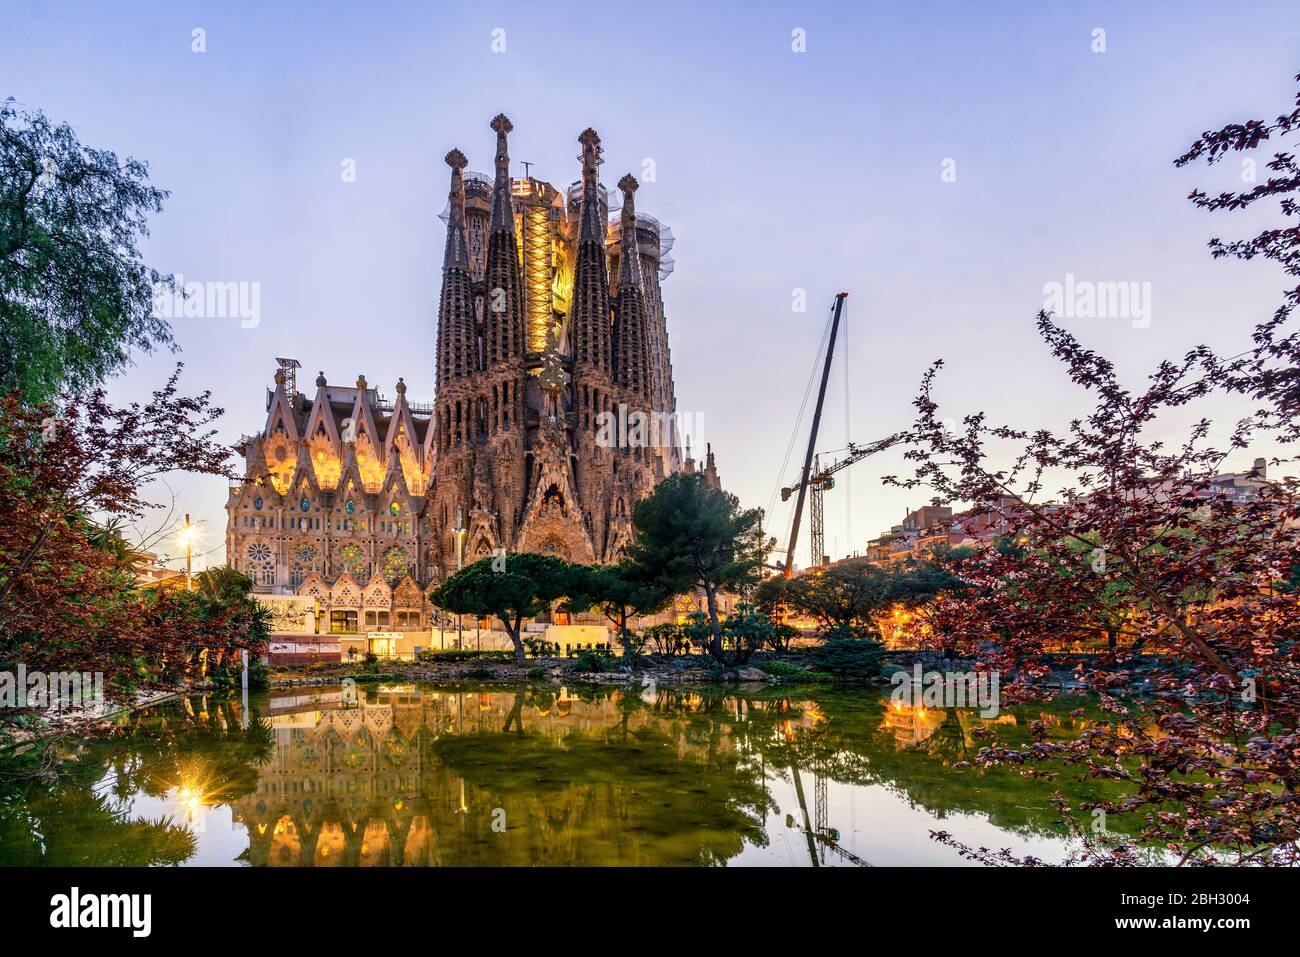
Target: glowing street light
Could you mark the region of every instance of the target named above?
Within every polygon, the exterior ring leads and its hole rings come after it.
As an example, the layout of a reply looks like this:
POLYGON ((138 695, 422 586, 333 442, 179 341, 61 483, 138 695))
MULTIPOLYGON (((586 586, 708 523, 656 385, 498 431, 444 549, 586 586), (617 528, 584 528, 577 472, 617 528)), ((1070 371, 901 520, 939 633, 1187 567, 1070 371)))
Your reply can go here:
POLYGON ((193 547, 198 543, 199 535, 197 527, 191 525, 190 516, 188 512, 184 516, 184 524, 178 534, 178 544, 184 548, 186 557, 186 583, 187 591, 192 590, 192 555, 193 547))
MULTIPOLYGON (((463 527, 463 513, 458 506, 457 513, 457 526, 453 531, 455 539, 457 558, 457 568, 459 572, 463 568, 464 548, 467 529, 463 527)), ((461 613, 456 614, 458 634, 456 644, 457 649, 462 648, 462 626, 461 613)), ((445 638, 443 644, 445 648, 445 638)))

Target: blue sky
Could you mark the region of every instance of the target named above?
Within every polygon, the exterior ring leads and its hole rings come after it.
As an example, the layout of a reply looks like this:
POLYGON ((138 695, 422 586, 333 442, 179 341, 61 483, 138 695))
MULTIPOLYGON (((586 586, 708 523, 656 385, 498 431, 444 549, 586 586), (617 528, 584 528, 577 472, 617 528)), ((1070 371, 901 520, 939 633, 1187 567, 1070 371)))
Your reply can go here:
MULTIPOLYGON (((514 121, 511 160, 560 185, 578 178, 576 134, 590 124, 602 134, 607 182, 653 158, 657 177, 638 192, 638 207, 673 226, 677 269, 664 285, 679 408, 700 417, 727 486, 747 504, 767 507, 778 481, 795 475, 779 469, 833 293, 849 289, 846 362, 837 360, 820 449, 873 440, 906 424, 917 383, 931 359, 948 359, 938 393, 952 416, 983 407, 994 417, 1029 426, 1057 424, 1083 407, 1032 331, 1046 282, 1083 279, 1151 283, 1150 325, 1139 329, 1126 319, 1077 319, 1071 327, 1133 377, 1200 340, 1235 352, 1280 300, 1283 278, 1272 264, 1211 262, 1204 248, 1208 237, 1243 235, 1258 217, 1215 217, 1190 208, 1189 190, 1237 188, 1238 166, 1175 171, 1171 161, 1205 128, 1289 109, 1300 64, 1300 26, 1293 3, 671 3, 612 5, 536 2, 464 4, 66 3, 7 0, 0 50, 0 93, 72 124, 83 141, 149 161, 152 180, 172 194, 144 247, 150 263, 194 280, 260 282, 261 324, 246 330, 235 320, 176 320, 188 387, 213 389, 227 439, 260 428, 276 355, 289 355, 343 383, 362 373, 390 394, 399 374, 416 400, 431 401, 448 148, 460 146, 475 171, 491 169, 491 116, 504 110, 514 121), (792 312, 792 289, 807 290, 808 312, 792 312), (206 53, 191 52, 194 29, 205 30, 206 53), (806 53, 791 50, 794 29, 805 31, 806 53), (492 52, 493 30, 505 30, 505 52, 492 52), (341 165, 355 159, 356 182, 343 182, 341 165), (1095 29, 1105 29, 1105 53, 1093 52, 1095 29)), ((904 468, 899 455, 857 464, 827 497, 827 546, 835 557, 859 548, 924 496, 879 486, 878 476, 904 468)), ((216 546, 224 533, 224 481, 181 477, 172 486, 216 546)), ((173 356, 146 356, 110 390, 117 401, 144 397, 166 377, 173 356)), ((784 536, 790 507, 778 504, 770 526, 784 536)))

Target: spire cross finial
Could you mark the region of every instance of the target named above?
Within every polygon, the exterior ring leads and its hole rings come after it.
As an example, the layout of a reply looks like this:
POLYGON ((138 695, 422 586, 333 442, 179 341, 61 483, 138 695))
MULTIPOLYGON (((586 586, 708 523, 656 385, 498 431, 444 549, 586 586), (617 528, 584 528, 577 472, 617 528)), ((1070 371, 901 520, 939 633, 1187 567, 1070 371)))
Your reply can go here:
POLYGON ((467 165, 467 159, 459 149, 454 148, 445 155, 445 161, 451 169, 447 246, 444 258, 444 268, 455 266, 464 266, 468 264, 468 249, 465 238, 464 219, 464 207, 465 197, 462 171, 467 165))
POLYGON ((637 178, 629 173, 620 178, 617 184, 623 195, 623 202, 621 216, 621 254, 619 280, 620 288, 626 284, 628 288, 643 290, 636 226, 634 194, 639 185, 637 178))
POLYGON ((493 190, 493 202, 490 228, 491 232, 506 231, 513 231, 514 218, 510 192, 509 159, 507 140, 507 134, 513 130, 513 125, 503 112, 491 120, 490 127, 497 133, 497 143, 495 161, 495 180, 493 190))
POLYGON ((639 187, 639 182, 635 176, 629 173, 620 178, 617 185, 623 194, 623 201, 622 218, 626 220, 635 219, 634 194, 639 187))
POLYGON ((600 138, 596 131, 589 127, 579 135, 578 140, 583 147, 582 154, 583 176, 585 182, 589 177, 591 182, 595 183, 597 167, 602 163, 600 155, 600 138))
POLYGON ((499 168, 508 167, 507 134, 513 131, 513 125, 504 113, 500 113, 491 121, 490 126, 497 134, 496 166, 499 168))

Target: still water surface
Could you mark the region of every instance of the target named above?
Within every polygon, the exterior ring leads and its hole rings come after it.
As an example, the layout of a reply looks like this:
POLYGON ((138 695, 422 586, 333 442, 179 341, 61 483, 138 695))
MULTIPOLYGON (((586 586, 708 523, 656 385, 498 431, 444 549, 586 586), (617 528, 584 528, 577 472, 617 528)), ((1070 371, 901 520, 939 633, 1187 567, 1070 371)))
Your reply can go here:
POLYGON ((1053 734, 1074 736, 1081 725, 1070 704, 1018 708, 988 720, 971 711, 901 708, 890 703, 887 691, 769 688, 750 693, 726 687, 620 689, 426 685, 365 685, 238 696, 193 696, 132 713, 109 740, 65 743, 53 769, 34 775, 31 753, 0 767, 0 864, 325 866, 424 865, 955 865, 967 863, 928 835, 941 828, 965 842, 1060 860, 1072 845, 1050 802, 1058 789, 1074 802, 1099 792, 1068 769, 1054 783, 1023 776, 1013 769, 953 769, 984 746, 979 729, 995 725, 1002 742, 1026 742, 1030 721, 1044 720, 1053 734))

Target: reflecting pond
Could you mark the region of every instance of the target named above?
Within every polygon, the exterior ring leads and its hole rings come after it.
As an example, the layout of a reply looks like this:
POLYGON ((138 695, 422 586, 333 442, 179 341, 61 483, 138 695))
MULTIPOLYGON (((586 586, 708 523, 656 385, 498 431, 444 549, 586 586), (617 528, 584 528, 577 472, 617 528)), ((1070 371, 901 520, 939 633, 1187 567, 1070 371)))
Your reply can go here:
POLYGON ((930 831, 943 829, 965 842, 1058 860, 1068 853, 1071 841, 1051 802, 1058 789, 1074 803, 1119 785, 1082 781, 1068 768, 1053 783, 1009 769, 954 768, 985 744, 981 729, 995 724, 1004 743, 1027 742, 1030 722, 1043 720, 1051 734, 1073 737, 1082 725, 1073 702, 1013 709, 991 719, 972 711, 899 707, 886 691, 766 687, 751 693, 731 687, 653 688, 433 685, 362 685, 176 699, 123 717, 109 739, 61 743, 50 767, 40 766, 36 750, 0 764, 0 864, 335 866, 410 865, 759 865, 832 866, 965 864, 954 851, 931 840, 930 831))

